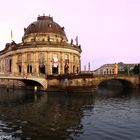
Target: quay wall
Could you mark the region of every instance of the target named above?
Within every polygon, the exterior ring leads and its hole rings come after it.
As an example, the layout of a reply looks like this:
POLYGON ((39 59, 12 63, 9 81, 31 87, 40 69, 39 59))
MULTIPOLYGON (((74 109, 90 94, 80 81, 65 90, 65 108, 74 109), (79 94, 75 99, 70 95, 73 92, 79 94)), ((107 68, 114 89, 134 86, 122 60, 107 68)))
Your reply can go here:
POLYGON ((15 88, 13 87, 21 88, 25 88, 26 86, 26 85, 23 81, 12 79, 6 79, 2 78, 1 80, 0 78, 0 87, 15 88))
MULTIPOLYGON (((31 85, 32 84, 27 84, 29 83, 22 80, 12 79, 0 78, 0 87, 9 88, 13 88, 28 89, 34 89, 34 86, 36 86, 36 83, 31 85)), ((43 90, 43 87, 42 86, 38 84, 39 85, 37 85, 39 90, 43 90)))

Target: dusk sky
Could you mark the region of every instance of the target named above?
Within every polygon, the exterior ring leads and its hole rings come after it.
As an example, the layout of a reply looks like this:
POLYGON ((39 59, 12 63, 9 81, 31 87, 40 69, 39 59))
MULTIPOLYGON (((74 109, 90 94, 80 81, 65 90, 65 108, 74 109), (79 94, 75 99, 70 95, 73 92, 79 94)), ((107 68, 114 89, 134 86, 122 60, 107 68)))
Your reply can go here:
POLYGON ((77 35, 82 48, 82 53, 81 57, 82 63, 82 69, 84 69, 84 65, 88 66, 88 62, 90 61, 91 69, 95 69, 106 63, 124 62, 125 63, 140 63, 140 0, 68 0, 21 0, 0 0, 0 50, 4 49, 6 43, 10 41, 10 33, 12 29, 13 35, 13 39, 16 43, 20 43, 22 37, 24 33, 24 27, 26 27, 31 23, 36 20, 38 15, 44 15, 42 14, 53 16, 54 21, 60 25, 65 27, 65 31, 70 43, 71 38, 75 39, 77 35))

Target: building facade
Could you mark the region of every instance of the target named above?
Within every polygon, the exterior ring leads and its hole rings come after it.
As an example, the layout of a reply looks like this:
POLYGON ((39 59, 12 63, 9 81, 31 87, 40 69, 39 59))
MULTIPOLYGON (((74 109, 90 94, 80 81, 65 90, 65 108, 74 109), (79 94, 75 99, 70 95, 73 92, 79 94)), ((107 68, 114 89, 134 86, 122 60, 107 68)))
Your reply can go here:
POLYGON ((110 64, 105 64, 96 70, 95 69, 94 74, 101 75, 106 75, 121 74, 127 74, 125 73, 129 74, 130 71, 134 68, 136 64, 125 64, 121 62, 120 63, 116 64, 118 63, 110 64), (117 64, 117 73, 115 68, 116 67, 117 64), (127 73, 126 71, 127 68, 127 73))
POLYGON ((13 40, 11 43, 7 43, 5 47, 5 49, 0 52, 0 74, 28 74, 37 75, 42 74, 49 75, 60 74, 75 73, 79 73, 81 68, 81 62, 80 58, 81 50, 81 46, 75 45, 74 46, 73 42, 69 43, 64 30, 64 27, 61 27, 58 23, 54 22, 52 17, 43 15, 44 16, 39 16, 36 21, 32 23, 26 28, 24 28, 24 35, 22 38, 22 42, 17 44, 13 40))

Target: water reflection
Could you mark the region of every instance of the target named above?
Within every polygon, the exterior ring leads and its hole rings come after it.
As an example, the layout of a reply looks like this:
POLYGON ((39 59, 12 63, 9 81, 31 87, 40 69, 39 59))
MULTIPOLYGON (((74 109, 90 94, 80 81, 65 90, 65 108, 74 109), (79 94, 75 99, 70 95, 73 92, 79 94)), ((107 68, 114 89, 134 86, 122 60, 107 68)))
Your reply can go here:
POLYGON ((74 132, 79 132, 79 134, 82 128, 81 119, 83 111, 82 108, 84 106, 90 107, 88 108, 93 108, 94 103, 94 99, 95 99, 93 94, 86 94, 80 95, 81 94, 76 94, 52 93, 36 93, 30 90, 13 90, 11 89, 7 91, 6 89, 1 89, 0 96, 0 120, 4 122, 5 125, 3 129, 1 128, 3 134, 5 133, 13 136, 13 138, 24 139, 31 139, 35 140, 37 139, 41 140, 52 139, 71 139, 70 134, 74 132))
POLYGON ((131 140, 140 139, 140 133, 139 135, 140 125, 140 117, 139 119, 140 111, 140 91, 138 90, 134 90, 128 91, 130 90, 124 90, 120 92, 116 92, 109 94, 111 95, 106 94, 108 93, 107 89, 105 92, 104 90, 99 92, 96 95, 94 107, 91 111, 87 111, 85 107, 83 111, 83 116, 81 119, 81 124, 83 124, 81 132, 82 130, 83 134, 79 134, 75 136, 75 133, 72 134, 72 137, 76 140, 84 140, 86 139, 91 140, 95 139, 96 140, 102 140, 100 139, 107 140, 125 140, 123 139, 131 140))
POLYGON ((133 91, 135 89, 130 88, 116 87, 99 87, 98 89, 97 87, 96 93, 97 91, 97 96, 103 98, 108 98, 111 97, 109 98, 113 97, 111 98, 115 97, 113 98, 125 95, 130 95, 133 91))
POLYGON ((55 140, 53 139, 62 140, 69 140, 73 139, 78 140, 84 140, 103 139, 107 140, 110 139, 117 140, 118 138, 122 140, 125 139, 129 139, 131 140, 139 137, 140 123, 139 114, 140 116, 140 92, 138 91, 123 90, 118 88, 114 89, 98 89, 98 91, 93 93, 76 93, 74 94, 70 93, 68 94, 60 92, 52 92, 48 93, 42 92, 35 92, 31 90, 15 90, 11 89, 7 90, 1 87, 0 92, 0 136, 12 136, 13 139, 18 140, 32 139, 35 140, 55 140))
POLYGON ((32 94, 35 92, 31 92, 26 90, 17 89, 19 90, 9 89, 1 88, 0 91, 0 105, 9 106, 7 105, 12 106, 16 105, 20 104, 19 105, 32 102, 34 99, 33 97, 36 96, 41 96, 41 94, 32 94))

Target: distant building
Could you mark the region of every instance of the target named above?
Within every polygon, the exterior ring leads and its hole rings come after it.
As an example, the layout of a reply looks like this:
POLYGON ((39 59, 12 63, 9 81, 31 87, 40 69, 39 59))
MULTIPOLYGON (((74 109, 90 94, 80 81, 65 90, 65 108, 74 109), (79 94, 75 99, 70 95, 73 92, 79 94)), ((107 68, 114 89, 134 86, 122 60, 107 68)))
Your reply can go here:
MULTIPOLYGON (((110 75, 114 74, 114 68, 116 64, 116 63, 112 64, 105 64, 99 68, 94 71, 94 74, 101 75, 110 75)), ((133 69, 136 64, 125 64, 121 62, 117 64, 118 66, 118 74, 124 74, 125 73, 125 69, 127 69, 129 74, 129 71, 133 69)))

